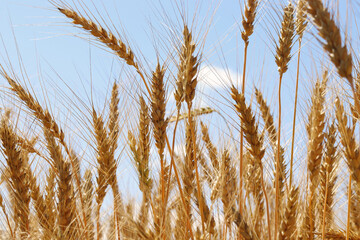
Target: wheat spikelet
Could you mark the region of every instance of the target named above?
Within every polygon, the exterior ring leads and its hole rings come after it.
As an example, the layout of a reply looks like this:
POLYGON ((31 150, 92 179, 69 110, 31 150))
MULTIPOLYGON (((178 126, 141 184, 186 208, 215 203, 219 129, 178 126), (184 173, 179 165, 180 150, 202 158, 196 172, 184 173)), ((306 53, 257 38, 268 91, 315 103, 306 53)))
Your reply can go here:
POLYGON ((330 59, 333 63, 337 69, 340 76, 347 79, 352 87, 353 86, 352 67, 352 57, 350 53, 349 53, 345 44, 343 45, 341 38, 340 29, 339 29, 327 8, 323 5, 322 0, 306 0, 308 7, 306 10, 309 15, 313 18, 313 21, 319 31, 319 35, 325 40, 322 43, 325 50, 329 55, 330 59))
POLYGON ((351 174, 354 181, 360 186, 360 174, 359 147, 355 140, 354 129, 355 131, 355 126, 348 126, 347 119, 343 105, 341 103, 338 97, 335 102, 336 108, 336 116, 338 123, 338 129, 340 133, 341 137, 341 142, 343 146, 344 150, 344 155, 351 174))
POLYGON ((87 226, 88 227, 84 230, 88 233, 86 234, 88 239, 91 240, 95 239, 94 225, 93 222, 92 218, 93 208, 93 195, 94 191, 92 179, 92 174, 90 168, 85 171, 84 177, 84 181, 82 185, 82 190, 84 194, 84 205, 86 216, 85 214, 87 226))
POLYGON ((263 138, 258 132, 258 127, 255 122, 255 118, 253 115, 250 107, 246 106, 245 99, 244 95, 239 93, 233 85, 231 88, 231 96, 235 102, 234 106, 235 106, 237 112, 242 122, 241 127, 243 129, 245 138, 250 146, 249 151, 257 164, 262 168, 262 159, 265 153, 263 146, 263 138))
MULTIPOLYGON (((336 106, 336 116, 338 123, 338 129, 340 133, 341 137, 341 142, 344 148, 344 155, 346 159, 347 164, 349 168, 351 176, 349 182, 349 188, 348 190, 349 194, 348 199, 350 207, 348 210, 348 214, 347 235, 349 234, 349 229, 354 221, 357 226, 360 218, 355 212, 351 215, 351 209, 355 209, 358 210, 351 199, 351 193, 352 193, 350 188, 352 183, 351 180, 353 180, 355 185, 355 189, 358 189, 360 185, 359 180, 360 180, 359 147, 355 140, 355 133, 354 135, 355 126, 348 126, 347 120, 347 116, 345 114, 344 108, 339 98, 336 98, 335 104, 336 106), (355 216, 355 221, 353 220, 355 216)), ((359 191, 355 191, 353 198, 358 201, 360 195, 359 191)))
POLYGON ((130 48, 125 45, 121 40, 116 38, 111 32, 109 32, 99 25, 90 20, 88 20, 73 10, 69 9, 58 8, 59 11, 67 17, 73 20, 73 24, 81 26, 84 30, 88 31, 95 37, 100 41, 106 45, 112 50, 121 58, 125 60, 127 64, 133 66, 138 70, 138 66, 134 59, 134 55, 130 48))
POLYGON ((62 131, 52 117, 48 111, 42 108, 42 107, 36 99, 24 88, 15 80, 12 78, 2 69, 1 73, 2 75, 7 81, 10 85, 11 86, 11 90, 15 93, 32 112, 37 119, 44 125, 44 127, 52 131, 54 135, 62 141, 64 141, 64 135, 62 131))
MULTIPOLYGON (((265 129, 267 130, 270 140, 271 145, 275 154, 277 151, 277 143, 278 141, 277 130, 274 123, 273 116, 270 111, 269 107, 266 102, 261 92, 256 88, 255 89, 255 93, 256 99, 259 105, 260 111, 265 124, 265 129)), ((284 154, 285 152, 284 148, 280 146, 279 172, 280 173, 278 177, 279 186, 280 192, 280 203, 282 199, 282 198, 284 194, 284 190, 286 181, 286 166, 284 154)), ((275 172, 277 168, 277 161, 275 161, 275 172)), ((274 182, 274 187, 275 185, 275 180, 274 182)), ((276 176, 276 172, 274 175, 276 176)))
POLYGON ((249 38, 252 34, 254 30, 254 24, 256 15, 256 11, 259 3, 258 0, 248 0, 246 5, 245 6, 244 13, 242 17, 242 25, 244 29, 241 33, 242 39, 244 40, 245 44, 248 44, 249 42, 249 38))
MULTIPOLYGON (((215 110, 209 107, 205 107, 203 108, 195 109, 191 111, 191 115, 194 117, 196 117, 202 115, 213 113, 215 110)), ((177 120, 179 121, 180 120, 187 119, 189 117, 188 113, 183 113, 178 116, 174 116, 170 117, 169 122, 169 123, 174 122, 177 120)))
MULTIPOLYGON (((325 234, 325 239, 334 240, 347 240, 346 233, 340 230, 332 230, 325 234)), ((349 240, 360 240, 360 236, 357 234, 351 234, 348 239, 349 240)))
MULTIPOLYGON (((244 30, 241 32, 241 36, 245 43, 244 48, 244 52, 243 56, 244 56, 243 64, 242 87, 242 94, 245 94, 246 71, 247 61, 247 57, 249 42, 249 38, 252 34, 254 30, 254 26, 255 22, 256 12, 259 2, 258 0, 248 0, 244 10, 244 14, 242 14, 242 25, 244 30)), ((241 128, 240 133, 240 146, 239 177, 239 208, 240 214, 242 214, 243 206, 244 205, 242 193, 243 191, 243 158, 244 142, 243 131, 241 128)))
POLYGON ((208 128, 203 122, 200 122, 202 135, 202 140, 203 140, 208 151, 209 157, 211 161, 213 169, 216 171, 218 171, 220 166, 219 167, 219 162, 217 156, 217 149, 213 144, 211 140, 209 135, 208 128))
POLYGON ((93 122, 94 132, 97 144, 97 154, 98 168, 97 166, 98 171, 97 184, 96 192, 97 212, 96 210, 97 216, 97 239, 99 240, 100 228, 100 209, 106 194, 106 190, 109 184, 108 181, 108 176, 109 156, 109 152, 110 146, 108 141, 106 132, 104 128, 104 124, 101 118, 97 116, 96 110, 93 110, 93 122))
POLYGON ((110 143, 110 151, 112 156, 113 156, 115 151, 117 148, 117 143, 120 129, 119 128, 119 101, 119 96, 118 83, 114 82, 111 93, 111 97, 109 109, 109 117, 108 124, 110 143))
MULTIPOLYGON (((97 213, 99 216, 101 206, 104 198, 106 194, 106 190, 107 186, 111 186, 113 192, 114 202, 114 212, 116 219, 116 223, 118 237, 120 237, 120 226, 119 228, 120 220, 120 211, 122 207, 122 203, 120 194, 118 188, 116 173, 117 165, 112 151, 111 150, 111 145, 109 137, 104 125, 104 122, 101 116, 98 116, 95 110, 93 108, 93 122, 94 132, 96 140, 97 159, 98 163, 98 180, 97 178, 98 186, 96 191, 97 193, 97 198, 96 200, 98 204, 97 209, 97 213)), ((97 232, 99 233, 100 224, 101 223, 97 222, 97 232)))
MULTIPOLYGON (((216 235, 216 231, 215 227, 216 225, 214 217, 212 214, 211 210, 206 202, 205 196, 204 195, 204 191, 201 191, 201 196, 204 208, 204 217, 206 225, 206 231, 209 235, 208 238, 210 238, 210 234, 212 236, 216 235)), ((196 204, 198 208, 200 208, 199 201, 196 197, 195 201, 195 205, 196 204)), ((197 190, 195 187, 194 191, 194 195, 196 196, 198 195, 197 190)))
POLYGON ((44 239, 50 239, 53 237, 54 233, 53 229, 55 225, 50 225, 48 224, 52 221, 48 221, 48 217, 51 218, 51 216, 47 216, 48 211, 47 210, 47 206, 43 196, 38 185, 36 181, 36 179, 32 172, 30 168, 28 169, 29 181, 29 185, 31 193, 31 197, 33 200, 33 202, 37 217, 43 232, 42 237, 44 239))
POLYGON ((280 74, 282 74, 286 72, 288 68, 288 64, 291 58, 291 50, 293 43, 294 33, 295 29, 294 18, 294 10, 293 6, 290 2, 284 9, 284 12, 282 24, 279 39, 279 43, 276 48, 276 52, 275 61, 278 67, 278 70, 280 74))
MULTIPOLYGON (((65 141, 65 137, 64 133, 57 123, 51 115, 48 110, 44 109, 34 97, 25 88, 21 86, 16 78, 11 78, 0 64, 1 70, 0 74, 7 80, 11 87, 11 90, 31 111, 35 118, 41 122, 45 131, 50 131, 53 136, 58 139, 60 143, 64 148, 67 154, 70 158, 71 165, 76 174, 77 163, 73 161, 78 160, 72 156, 74 156, 72 150, 70 149, 65 141)), ((81 189, 81 184, 79 176, 75 174, 76 185, 77 189, 81 189)), ((83 200, 81 191, 79 191, 79 196, 81 205, 81 209, 84 217, 83 204, 83 200)))
POLYGON ((233 208, 232 210, 234 213, 235 218, 234 222, 237 226, 238 227, 242 238, 246 240, 252 240, 259 239, 249 226, 245 220, 239 212, 236 212, 233 208))
POLYGON ((169 120, 165 119, 166 103, 165 94, 164 77, 165 69, 158 64, 155 71, 153 74, 151 87, 152 91, 151 96, 151 120, 154 126, 153 131, 156 144, 161 161, 163 161, 164 155, 165 142, 166 130, 169 120))
POLYGON ((280 182, 280 171, 281 165, 280 161, 281 151, 281 146, 280 142, 281 140, 281 89, 283 74, 287 71, 289 62, 291 58, 291 48, 292 48, 295 29, 294 16, 294 10, 293 6, 290 1, 289 3, 284 9, 283 18, 279 38, 279 42, 276 46, 276 50, 275 61, 278 67, 279 76, 278 99, 278 110, 279 114, 278 119, 277 144, 276 152, 275 177, 275 234, 278 235, 279 217, 279 208, 281 195, 280 182))
POLYGON ((2 151, 4 154, 9 171, 9 181, 11 189, 15 195, 14 216, 15 224, 19 226, 20 234, 21 238, 27 238, 29 235, 31 230, 30 227, 30 211, 29 207, 30 201, 29 182, 28 169, 28 158, 27 153, 21 151, 18 147, 17 136, 12 126, 10 126, 9 113, 7 113, 2 117, 0 125, 0 137, 2 145, 2 151))
POLYGON ((244 170, 244 182, 245 182, 244 186, 248 196, 249 195, 252 194, 252 198, 254 202, 254 206, 252 222, 253 228, 259 238, 262 234, 263 222, 263 218, 265 214, 264 201, 264 194, 261 183, 261 169, 260 167, 247 152, 245 156, 246 161, 244 170))
POLYGON ((271 238, 270 228, 269 211, 269 207, 267 197, 265 190, 263 174, 263 168, 262 159, 265 153, 265 149, 263 147, 263 137, 258 132, 258 126, 255 122, 255 118, 253 115, 250 107, 246 106, 245 99, 244 95, 239 93, 237 89, 233 85, 231 88, 231 96, 235 103, 234 105, 238 115, 239 115, 241 122, 241 127, 244 133, 244 136, 250 146, 248 151, 251 155, 253 159, 255 164, 260 167, 261 182, 262 188, 266 202, 267 220, 269 238, 271 238))
MULTIPOLYGON (((45 211, 43 214, 47 217, 46 221, 49 226, 55 226, 56 220, 58 215, 57 212, 55 202, 55 191, 56 179, 56 175, 55 171, 51 170, 47 176, 46 179, 46 183, 44 197, 44 202, 46 206, 45 211)), ((48 233, 50 233, 54 235, 58 231, 57 227, 48 230, 52 230, 48 233)), ((47 239, 49 238, 44 238, 47 239)))
POLYGON ((143 193, 147 195, 151 191, 152 185, 152 179, 150 178, 149 167, 150 144, 150 123, 149 110, 146 104, 144 98, 140 97, 140 106, 139 129, 139 145, 138 149, 140 158, 138 163, 137 163, 140 181, 140 189, 143 193))
POLYGON ((97 146, 97 160, 99 165, 98 168, 98 176, 97 183, 98 181, 97 196, 97 202, 100 203, 105 196, 105 191, 108 184, 108 175, 110 163, 110 153, 109 155, 110 146, 109 139, 108 139, 106 131, 104 127, 104 123, 101 116, 98 116, 95 110, 93 110, 93 122, 94 132, 96 140, 97 146))
POLYGON ((149 164, 150 142, 150 123, 149 110, 146 103, 144 99, 140 95, 139 100, 140 109, 139 118, 139 142, 138 145, 133 135, 129 130, 128 136, 130 148, 133 154, 133 158, 135 163, 138 175, 139 181, 139 189, 143 192, 143 197, 139 219, 139 223, 145 226, 148 220, 148 211, 149 203, 151 195, 150 194, 152 187, 153 183, 150 174, 149 164))
MULTIPOLYGON (((193 148, 194 144, 192 143, 193 139, 191 133, 191 129, 190 125, 187 121, 186 123, 185 142, 185 151, 186 153, 185 157, 185 161, 182 167, 183 178, 184 190, 184 196, 186 204, 186 211, 190 213, 191 216, 191 202, 190 204, 192 194, 195 187, 195 164, 194 157, 195 159, 195 154, 197 154, 197 149, 193 148)), ((192 125, 195 125, 193 121, 192 125)))
POLYGON ((192 39, 192 34, 189 30, 185 24, 183 32, 183 41, 180 53, 179 69, 177 83, 178 87, 175 92, 175 97, 178 107, 181 102, 185 100, 185 102, 190 106, 189 108, 191 109, 191 103, 195 96, 195 90, 197 83, 197 75, 199 63, 198 57, 193 56, 196 46, 192 39))
POLYGON ((329 127, 326 136, 325 149, 321 167, 320 172, 320 183, 319 200, 318 204, 320 216, 319 221, 321 222, 318 226, 323 226, 326 232, 330 230, 333 226, 334 222, 334 215, 333 206, 335 202, 334 197, 336 190, 336 186, 335 186, 337 178, 338 162, 339 159, 337 154, 336 135, 336 127, 334 122, 329 127))
MULTIPOLYGON (((181 48, 179 67, 179 72, 178 77, 183 84, 184 88, 184 99, 187 105, 188 115, 188 121, 186 124, 186 135, 187 133, 186 140, 187 140, 186 145, 186 165, 193 161, 193 169, 190 170, 195 172, 196 186, 198 190, 197 196, 199 203, 199 207, 201 219, 202 229, 204 232, 205 228, 203 207, 201 195, 200 179, 198 169, 197 151, 196 134, 196 130, 194 118, 191 113, 192 113, 192 108, 193 100, 195 96, 197 83, 198 81, 197 77, 199 65, 199 61, 198 56, 194 56, 196 45, 192 39, 192 33, 188 29, 187 25, 184 25, 183 36, 183 44, 181 48)), ((180 105, 179 101, 177 101, 178 111, 180 105)), ((175 98, 179 98, 176 95, 175 98)))
POLYGON ((222 186, 221 196, 221 200, 223 204, 223 208, 225 220, 225 224, 229 226, 230 228, 230 223, 233 222, 233 215, 231 209, 235 208, 236 194, 236 177, 235 179, 236 174, 235 170, 231 161, 231 158, 228 150, 225 149, 222 154, 221 159, 222 164, 221 165, 222 186))
POLYGON ((325 94, 327 78, 327 72, 323 73, 323 78, 322 82, 317 81, 312 96, 312 101, 311 108, 308 119, 307 130, 309 140, 308 149, 308 168, 310 179, 310 188, 313 188, 316 184, 320 171, 322 153, 324 136, 323 130, 325 125, 325 114, 324 110, 325 94))
POLYGON ((296 28, 295 29, 300 39, 302 39, 303 35, 308 23, 306 19, 306 9, 305 0, 298 0, 296 8, 296 19, 295 24, 296 28))
MULTIPOLYGON (((165 119, 166 104, 165 93, 164 78, 165 70, 158 62, 156 69, 152 74, 151 89, 151 119, 153 126, 153 132, 155 140, 155 144, 157 148, 160 159, 160 190, 161 202, 162 210, 165 210, 166 207, 165 202, 165 183, 164 178, 167 173, 165 171, 165 166, 164 151, 166 143, 167 136, 166 135, 166 129, 168 125, 168 119, 165 119)), ((163 216, 165 212, 161 212, 160 215, 163 216)))
POLYGON ((352 183, 351 198, 350 205, 351 203, 350 210, 350 232, 353 233, 360 235, 360 211, 359 213, 360 207, 360 191, 356 186, 357 183, 352 183))
POLYGON ((296 239, 294 238, 296 227, 296 215, 298 211, 298 206, 297 204, 299 192, 298 188, 296 188, 292 187, 289 192, 286 205, 282 219, 279 231, 278 239, 281 240, 285 240, 296 239))
POLYGON ((316 196, 315 195, 316 186, 317 186, 320 173, 321 164, 324 138, 325 114, 324 110, 325 96, 326 85, 328 76, 325 70, 321 83, 319 80, 316 83, 312 96, 312 102, 310 111, 308 119, 307 130, 309 140, 308 145, 307 164, 309 179, 309 188, 308 203, 310 226, 310 239, 314 238, 313 237, 313 233, 316 221, 314 210, 316 196))
POLYGON ((48 130, 44 128, 44 133, 46 141, 48 151, 50 155, 54 168, 56 171, 58 180, 57 183, 59 188, 58 193, 59 204, 58 205, 58 222, 59 226, 60 234, 67 237, 67 238, 76 237, 78 228, 76 225, 76 205, 74 197, 74 193, 72 183, 72 174, 70 168, 70 163, 64 159, 60 147, 56 142, 54 135, 48 130))
MULTIPOLYGON (((298 226, 297 233, 297 239, 302 240, 306 240, 310 239, 311 232, 310 231, 310 214, 308 210, 308 206, 305 201, 303 208, 302 213, 299 217, 300 223, 298 226)), ((311 208, 313 216, 314 214, 313 207, 312 210, 311 208)))
POLYGON ((29 140, 18 135, 17 140, 18 138, 18 143, 20 144, 22 149, 23 149, 29 153, 35 153, 41 156, 41 154, 34 147, 38 139, 36 138, 38 137, 32 138, 34 139, 29 140))
POLYGON ((193 56, 196 46, 192 39, 192 35, 187 26, 184 24, 183 37, 183 42, 181 46, 180 53, 180 58, 178 68, 178 73, 176 82, 176 86, 177 86, 175 90, 174 95, 178 109, 180 108, 182 102, 186 101, 189 105, 193 99, 195 95, 195 90, 197 83, 197 77, 196 77, 198 69, 198 61, 197 57, 193 56))

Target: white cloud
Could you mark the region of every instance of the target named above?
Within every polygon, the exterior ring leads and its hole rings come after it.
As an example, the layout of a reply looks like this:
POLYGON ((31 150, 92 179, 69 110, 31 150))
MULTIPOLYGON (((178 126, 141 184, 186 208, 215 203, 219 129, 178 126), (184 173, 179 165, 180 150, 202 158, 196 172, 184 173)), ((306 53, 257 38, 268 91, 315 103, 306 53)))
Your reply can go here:
POLYGON ((202 66, 199 72, 199 76, 198 78, 201 89, 202 88, 210 87, 211 88, 221 88, 230 86, 233 84, 237 85, 236 84, 240 81, 240 77, 234 70, 206 65, 202 66))

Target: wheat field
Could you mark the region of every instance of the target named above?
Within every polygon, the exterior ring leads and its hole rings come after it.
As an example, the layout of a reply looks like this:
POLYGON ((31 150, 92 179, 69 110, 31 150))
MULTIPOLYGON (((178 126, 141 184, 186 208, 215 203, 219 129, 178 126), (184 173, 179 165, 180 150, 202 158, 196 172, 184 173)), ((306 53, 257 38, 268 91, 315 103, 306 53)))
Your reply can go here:
POLYGON ((238 35, 239 74, 241 81, 219 79, 224 91, 216 91, 221 97, 206 96, 201 88, 204 65, 219 74, 207 61, 208 52, 203 48, 208 29, 203 32, 197 31, 193 21, 178 7, 179 21, 167 26, 171 41, 168 47, 160 38, 153 61, 148 61, 127 37, 110 22, 105 23, 80 2, 50 0, 53 13, 93 45, 112 54, 116 65, 121 65, 128 73, 128 85, 122 83, 123 79, 111 80, 103 100, 95 99, 97 89, 92 89, 87 102, 76 97, 76 89, 54 89, 65 101, 65 109, 57 108, 41 97, 51 84, 33 88, 24 70, 17 71, 10 62, 0 61, 2 106, 0 124, 0 175, 0 223, 2 239, 82 239, 86 240, 119 239, 239 239, 243 240, 262 239, 276 240, 295 239, 360 239, 360 151, 359 146, 360 80, 357 41, 353 40, 348 21, 336 15, 346 3, 341 0, 334 4, 321 0, 300 0, 277 3, 273 7, 271 1, 255 0, 239 1, 238 35), (253 54, 254 33, 265 30, 260 28, 261 22, 269 20, 270 24, 277 22, 275 32, 267 34, 276 76, 274 99, 266 98, 267 79, 260 84, 248 84, 253 62, 248 60, 253 54), (322 56, 319 69, 314 70, 312 61, 300 61, 310 55, 309 48, 322 56), (293 92, 283 94, 290 74, 294 79, 293 92), (123 176, 129 173, 135 182, 126 187, 123 176), (308 87, 304 95, 299 89, 305 80, 308 87), (211 99, 205 107, 198 102, 207 97, 211 99), (306 70, 311 80, 301 78, 306 70), (300 102, 308 95, 307 104, 300 102))

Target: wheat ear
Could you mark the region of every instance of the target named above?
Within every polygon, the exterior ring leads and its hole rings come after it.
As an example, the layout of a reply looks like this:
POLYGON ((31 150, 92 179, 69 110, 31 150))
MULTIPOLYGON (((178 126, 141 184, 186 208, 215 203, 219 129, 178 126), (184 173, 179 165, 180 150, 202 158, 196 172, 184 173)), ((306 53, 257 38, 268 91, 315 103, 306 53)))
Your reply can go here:
MULTIPOLYGON (((164 79, 165 71, 164 67, 160 66, 160 63, 158 63, 155 70, 152 75, 151 88, 151 119, 153 127, 153 132, 155 140, 155 144, 157 148, 160 159, 160 185, 161 193, 160 191, 162 211, 166 209, 165 203, 166 201, 165 199, 166 195, 164 178, 167 173, 165 171, 165 161, 164 152, 166 144, 166 131, 168 124, 168 119, 165 119, 166 104, 164 79)), ((162 216, 165 213, 161 213, 162 216)))
POLYGON ((309 178, 310 178, 309 185, 309 191, 308 206, 310 225, 310 239, 313 239, 314 235, 313 233, 316 220, 314 213, 315 199, 315 192, 320 172, 321 163, 324 137, 325 115, 324 109, 325 99, 326 85, 328 77, 328 73, 325 71, 322 78, 321 82, 318 80, 313 91, 312 98, 311 96, 312 103, 310 111, 308 118, 308 123, 306 127, 308 135, 309 140, 308 147, 307 165, 309 178))
MULTIPOLYGON (((232 163, 229 151, 225 149, 222 154, 221 159, 222 164, 221 165, 222 187, 221 196, 221 200, 223 204, 223 206, 225 225, 229 228, 232 221, 233 223, 233 214, 231 210, 231 209, 235 207, 236 198, 236 194, 235 194, 237 189, 236 184, 236 172, 234 167, 232 163)), ((225 231, 224 235, 227 232, 225 231)))
POLYGON ((92 179, 92 174, 90 168, 85 171, 84 177, 84 181, 82 185, 82 190, 84 194, 84 206, 86 215, 87 229, 84 230, 87 232, 87 236, 90 240, 94 240, 95 238, 94 226, 92 218, 93 208, 93 199, 94 189, 92 179))
POLYGON ((99 220, 100 209, 104 198, 105 198, 107 186, 111 186, 113 192, 114 202, 114 207, 116 222, 118 238, 120 238, 120 226, 119 211, 121 207, 121 198, 118 190, 116 174, 116 170, 117 168, 113 153, 111 150, 112 144, 104 125, 104 122, 101 116, 99 116, 93 108, 93 123, 94 131, 96 142, 97 158, 98 164, 98 177, 97 181, 98 185, 96 192, 97 192, 97 198, 96 200, 98 205, 97 208, 97 232, 99 238, 100 225, 99 220))
POLYGON ((325 149, 321 167, 320 172, 320 195, 319 210, 321 219, 319 219, 320 223, 319 226, 322 226, 322 233, 323 235, 333 227, 334 219, 334 214, 333 210, 334 200, 336 190, 336 186, 335 186, 337 178, 338 162, 339 159, 337 154, 336 135, 336 127, 334 122, 329 127, 326 136, 325 149))
MULTIPOLYGON (((0 74, 4 77, 11 86, 11 90, 31 111, 37 120, 41 122, 44 128, 44 131, 50 131, 53 136, 58 139, 60 143, 64 148, 67 154, 70 158, 71 166, 74 171, 77 167, 74 161, 73 154, 67 143, 65 141, 65 134, 51 115, 48 110, 44 109, 36 99, 32 96, 28 90, 21 86, 16 78, 11 77, 0 64, 1 71, 0 69, 0 74)), ((81 205, 81 209, 84 220, 85 218, 85 213, 83 207, 83 202, 82 193, 83 192, 79 191, 79 196, 81 205)), ((80 178, 76 173, 75 175, 76 185, 77 189, 81 188, 80 178)))
POLYGON ((56 142, 55 136, 48 129, 44 128, 44 133, 46 142, 46 146, 50 155, 55 172, 56 170, 58 181, 57 183, 59 188, 58 193, 58 222, 60 230, 60 234, 68 238, 74 237, 78 237, 78 228, 76 225, 76 203, 74 197, 74 192, 72 184, 72 174, 70 168, 70 163, 64 159, 60 146, 56 142))
POLYGON ((256 235, 252 230, 243 217, 239 212, 236 212, 233 208, 232 210, 235 217, 234 222, 237 226, 239 229, 240 234, 243 239, 248 240, 257 240, 259 239, 256 235))
POLYGON ((144 99, 141 96, 139 99, 140 109, 139 124, 139 148, 138 146, 140 160, 139 158, 138 169, 139 175, 141 178, 140 184, 140 188, 146 196, 152 188, 152 180, 150 176, 149 169, 150 145, 150 121, 149 110, 147 105, 144 99))
MULTIPOLYGON (((249 42, 249 38, 252 34, 254 30, 255 19, 257 12, 256 12, 258 7, 259 1, 255 0, 248 0, 244 8, 244 13, 242 16, 242 22, 243 30, 241 34, 243 40, 245 44, 244 47, 243 73, 242 90, 242 94, 245 94, 245 85, 247 58, 247 54, 249 42)), ((239 208, 240 214, 242 214, 243 202, 242 198, 243 186, 243 149, 243 132, 241 128, 240 133, 240 149, 239 178, 239 208)))
POLYGON ((200 179, 198 170, 198 166, 196 136, 195 122, 192 113, 192 106, 196 91, 196 87, 198 82, 197 78, 200 60, 195 54, 196 45, 192 38, 192 33, 185 24, 184 26, 183 35, 183 43, 181 51, 181 58, 180 65, 183 65, 182 74, 180 70, 184 82, 185 88, 184 95, 184 99, 187 105, 188 115, 188 123, 191 136, 191 140, 192 146, 188 149, 194 152, 192 156, 194 163, 195 177, 197 189, 197 196, 199 203, 199 207, 201 219, 202 229, 203 233, 205 230, 205 223, 203 207, 201 195, 200 179), (189 149, 192 148, 192 150, 189 149))
MULTIPOLYGON (((336 98, 335 104, 336 106, 336 116, 338 123, 338 129, 340 133, 341 137, 341 142, 344 148, 344 154, 350 173, 348 189, 348 209, 347 228, 346 235, 348 236, 350 233, 350 228, 353 216, 356 212, 356 211, 351 215, 351 211, 353 208, 353 203, 351 199, 352 194, 351 189, 352 180, 355 181, 356 190, 360 187, 360 161, 359 146, 355 140, 355 136, 354 132, 355 130, 355 126, 348 126, 347 120, 347 116, 345 114, 344 108, 339 98, 336 98)), ((359 199, 360 194, 358 190, 353 198, 359 199)), ((360 218, 359 219, 355 219, 356 224, 360 218)))
POLYGON ((360 186, 360 161, 359 146, 356 141, 354 132, 355 130, 355 126, 348 126, 348 122, 343 105, 341 103, 338 97, 335 102, 336 108, 336 116, 338 123, 338 129, 340 133, 341 137, 340 139, 344 149, 344 155, 351 174, 354 181, 360 186))
POLYGON ((10 124, 8 113, 7 113, 2 117, 0 125, 0 137, 2 145, 2 150, 4 154, 6 162, 8 166, 9 170, 9 179, 10 185, 15 197, 14 214, 15 224, 19 225, 20 234, 21 238, 26 239, 30 234, 30 210, 29 206, 30 202, 29 182, 28 169, 28 158, 27 154, 18 149, 17 135, 14 130, 10 124))
POLYGON ((254 30, 255 18, 257 13, 257 9, 259 2, 258 0, 248 0, 244 8, 244 12, 242 18, 242 25, 244 30, 241 33, 242 38, 244 41, 247 46, 249 43, 249 38, 252 34, 254 30))
POLYGON ((349 189, 347 190, 351 193, 348 193, 348 197, 350 198, 350 205, 349 210, 350 208, 349 215, 350 213, 348 227, 347 231, 347 235, 353 233, 360 235, 360 191, 359 189, 356 185, 356 183, 352 182, 352 189, 355 189, 353 190, 349 189))
MULTIPOLYGON (((195 109, 191 111, 191 115, 193 115, 195 117, 207 114, 213 113, 215 110, 209 107, 203 107, 205 108, 201 108, 195 109)), ((177 120, 179 121, 185 119, 187 119, 189 117, 188 113, 184 113, 177 116, 173 116, 169 119, 169 123, 174 122, 177 120)))
MULTIPOLYGON (((55 191, 54 191, 56 183, 55 179, 56 177, 56 173, 51 167, 49 173, 46 178, 46 183, 44 197, 44 201, 46 206, 45 211, 43 214, 47 217, 47 224, 50 226, 55 226, 56 222, 57 214, 55 203, 56 199, 55 198, 55 191)), ((56 227, 55 229, 51 229, 49 233, 53 235, 56 233, 57 229, 56 227)), ((50 238, 46 238, 44 239, 48 239, 50 238)))
POLYGON ((140 69, 139 65, 135 60, 134 54, 130 47, 126 46, 125 43, 116 37, 114 35, 112 32, 108 31, 100 25, 92 21, 85 18, 78 13, 71 9, 58 8, 58 10, 68 18, 72 19, 74 25, 80 25, 83 29, 87 31, 101 42, 111 49, 117 55, 127 63, 128 65, 133 66, 143 81, 148 92, 150 92, 150 90, 143 74, 140 69))
POLYGON ((9 216, 7 213, 6 208, 4 204, 4 202, 1 192, 0 195, 0 206, 5 216, 6 220, 7 227, 9 228, 10 234, 13 240, 14 239, 15 239, 14 233, 12 227, 10 223, 9 216))
POLYGON ((47 214, 47 206, 43 196, 38 185, 36 181, 36 179, 32 172, 30 168, 28 169, 29 181, 29 185, 31 193, 31 197, 33 200, 33 202, 36 214, 38 218, 43 233, 42 235, 43 239, 50 239, 54 233, 53 229, 55 225, 49 225, 54 222, 49 221, 47 214))
POLYGON ((313 22, 316 26, 318 30, 319 34, 324 40, 322 43, 325 50, 329 55, 330 59, 333 63, 337 69, 340 76, 346 78, 351 86, 353 86, 352 67, 352 57, 348 50, 346 44, 342 44, 340 29, 336 24, 328 9, 324 5, 321 0, 306 0, 308 5, 307 12, 313 19, 313 22))
POLYGON ((294 235, 296 228, 296 215, 298 211, 298 206, 297 202, 298 202, 299 193, 298 188, 296 188, 292 187, 288 193, 287 202, 284 213, 284 217, 282 219, 279 231, 278 239, 281 240, 289 240, 294 239, 293 235, 294 235))
POLYGON ((250 107, 246 106, 245 99, 244 95, 239 93, 237 89, 233 85, 231 88, 231 96, 235 102, 234 106, 240 118, 241 122, 241 127, 243 130, 245 139, 246 139, 250 146, 249 151, 253 158, 256 164, 260 167, 261 171, 261 178, 262 190, 263 190, 266 203, 267 216, 268 230, 268 236, 269 240, 271 240, 270 224, 270 220, 269 205, 266 192, 264 183, 262 159, 265 153, 263 146, 263 138, 258 132, 258 126, 255 122, 255 118, 253 115, 250 107))
POLYGON ((117 149, 117 145, 119 134, 120 129, 119 124, 119 100, 120 102, 119 96, 119 92, 118 87, 119 89, 118 83, 114 82, 111 93, 111 96, 109 110, 108 131, 110 142, 110 152, 112 156, 112 158, 114 158, 114 154, 116 149, 117 149))
MULTIPOLYGON (((255 89, 255 94, 257 102, 258 102, 262 118, 263 118, 265 126, 266 131, 267 130, 270 140, 270 142, 274 152, 277 154, 277 147, 278 141, 277 130, 274 123, 274 119, 266 102, 261 92, 256 88, 255 89)), ((277 161, 275 161, 275 174, 274 174, 276 177, 276 169, 279 169, 278 180, 275 179, 274 183, 274 187, 276 187, 276 181, 278 181, 279 185, 279 201, 281 204, 283 198, 287 175, 286 177, 286 167, 285 158, 284 154, 285 152, 284 148, 280 146, 280 152, 279 167, 277 167, 277 161)), ((277 156, 278 155, 275 155, 275 160, 277 156)))
POLYGON ((114 213, 116 221, 116 225, 118 233, 117 234, 119 240, 120 238, 120 217, 123 206, 122 205, 122 198, 119 190, 116 173, 117 169, 117 164, 115 158, 115 152, 117 148, 117 143, 119 135, 120 130, 119 123, 119 94, 118 85, 115 81, 112 88, 109 110, 108 133, 110 147, 109 151, 110 155, 110 161, 108 176, 109 183, 112 189, 114 197, 114 213))
MULTIPOLYGON (((219 163, 217 155, 218 153, 217 149, 210 139, 208 127, 202 122, 200 122, 202 135, 202 139, 204 142, 208 152, 212 167, 215 172, 219 171, 220 166, 219 163)), ((211 182, 214 179, 210 179, 211 182)))

